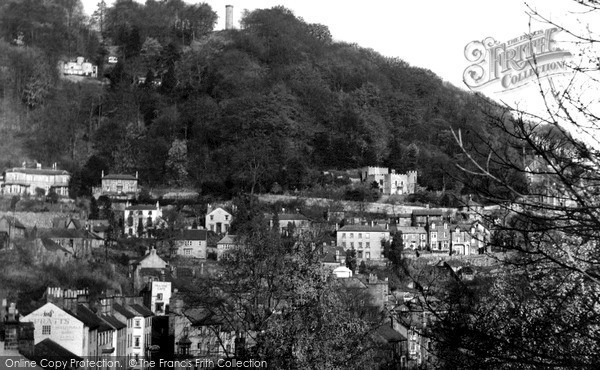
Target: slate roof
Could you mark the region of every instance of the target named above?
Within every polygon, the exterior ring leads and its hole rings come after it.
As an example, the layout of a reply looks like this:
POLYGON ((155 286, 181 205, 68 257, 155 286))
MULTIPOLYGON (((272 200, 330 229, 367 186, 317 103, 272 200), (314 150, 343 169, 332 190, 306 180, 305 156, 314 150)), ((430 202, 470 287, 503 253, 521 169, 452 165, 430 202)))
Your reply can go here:
POLYGON ((345 225, 345 226, 338 230, 339 231, 361 231, 382 232, 388 232, 390 231, 378 226, 362 225, 345 225))
POLYGON ((137 304, 131 304, 133 305, 129 305, 130 309, 133 309, 144 317, 149 317, 154 315, 152 311, 145 307, 141 305, 137 304))
POLYGON ((126 323, 121 322, 121 321, 114 316, 112 315, 101 315, 101 318, 104 320, 113 327, 118 330, 127 327, 126 323))
POLYGON ((74 359, 78 361, 84 360, 82 358, 74 354, 49 338, 48 338, 35 345, 34 350, 35 355, 33 356, 37 359, 51 359, 55 360, 59 359, 66 360, 74 359))
POLYGON ((425 234, 426 232, 425 228, 423 227, 400 226, 399 226, 396 227, 397 231, 408 234, 412 234, 417 233, 425 234))
POLYGON ((422 210, 413 210, 412 214, 418 216, 424 216, 428 215, 433 216, 442 216, 443 214, 444 213, 440 210, 430 209, 426 209, 422 210))
POLYGON ((38 229, 38 234, 45 238, 72 239, 82 239, 86 237, 86 236, 91 237, 91 234, 88 236, 85 230, 70 229, 62 228, 55 228, 51 229, 38 229))
POLYGON ((104 324, 102 320, 92 311, 84 305, 78 303, 76 312, 72 311, 66 311, 73 316, 82 322, 92 330, 100 328, 102 324, 104 324))
POLYGON ((297 220, 308 221, 308 218, 301 214, 297 213, 281 213, 283 214, 279 214, 278 217, 280 221, 292 221, 297 220))
POLYGON ((113 304, 113 309, 117 312, 124 316, 128 319, 135 318, 133 317, 139 316, 136 313, 132 312, 119 304, 113 304))
POLYGON ((67 253, 72 254, 71 252, 50 239, 46 238, 40 238, 43 247, 48 251, 55 252, 55 251, 59 251, 67 253))
POLYGON ((395 330, 390 326, 391 325, 387 323, 382 325, 376 330, 376 334, 380 335, 383 339, 389 343, 407 341, 407 338, 402 335, 402 334, 395 330))
POLYGON ((43 169, 23 168, 11 168, 13 169, 8 169, 4 172, 11 172, 28 174, 47 175, 69 175, 69 172, 62 170, 43 169))
POLYGON ((155 205, 135 205, 125 208, 125 210, 157 210, 157 206, 155 205))
POLYGON ((181 232, 176 235, 175 239, 178 240, 207 240, 207 230, 195 229, 183 229, 185 230, 181 230, 181 232))
POLYGON ((135 176, 124 174, 108 174, 101 178, 104 179, 124 180, 133 180, 137 181, 138 180, 135 176))
POLYGON ((26 229, 26 228, 17 218, 13 216, 6 215, 1 218, 8 220, 6 221, 13 227, 21 229, 26 229))
POLYGON ((221 240, 219 240, 218 244, 236 244, 237 237, 236 235, 228 234, 229 235, 225 235, 221 240))

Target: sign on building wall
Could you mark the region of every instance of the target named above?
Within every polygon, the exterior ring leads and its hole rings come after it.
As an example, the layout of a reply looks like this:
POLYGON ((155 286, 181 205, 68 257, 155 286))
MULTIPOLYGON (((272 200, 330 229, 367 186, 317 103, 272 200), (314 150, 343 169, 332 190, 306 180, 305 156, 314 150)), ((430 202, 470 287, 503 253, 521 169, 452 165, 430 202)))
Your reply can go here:
POLYGON ((84 327, 83 323, 58 307, 52 303, 49 303, 21 319, 22 322, 32 322, 35 328, 34 335, 34 343, 36 344, 48 338, 55 342, 76 355, 83 356, 83 331, 84 327))

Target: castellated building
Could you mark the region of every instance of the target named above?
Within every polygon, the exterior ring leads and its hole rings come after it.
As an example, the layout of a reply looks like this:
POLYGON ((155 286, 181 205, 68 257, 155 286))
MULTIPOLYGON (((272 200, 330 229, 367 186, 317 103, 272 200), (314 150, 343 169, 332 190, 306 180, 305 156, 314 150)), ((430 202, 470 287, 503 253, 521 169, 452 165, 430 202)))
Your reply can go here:
POLYGON ((397 174, 395 170, 391 170, 386 167, 374 167, 370 166, 368 167, 361 168, 360 173, 361 180, 368 183, 377 182, 380 190, 383 195, 395 195, 412 194, 416 192, 417 186, 417 171, 409 171, 404 174, 397 174))

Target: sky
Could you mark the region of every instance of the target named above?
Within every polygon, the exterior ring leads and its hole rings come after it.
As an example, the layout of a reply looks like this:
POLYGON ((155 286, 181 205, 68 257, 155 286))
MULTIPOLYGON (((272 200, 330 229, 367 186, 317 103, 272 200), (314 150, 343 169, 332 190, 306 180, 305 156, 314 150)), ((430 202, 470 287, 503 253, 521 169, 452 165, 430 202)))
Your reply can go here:
MULTIPOLYGON (((334 40, 355 43, 363 47, 370 48, 386 56, 400 58, 414 66, 429 69, 446 81, 465 90, 469 89, 463 81, 463 72, 472 64, 465 58, 465 47, 471 42, 491 37, 501 43, 507 42, 531 31, 544 30, 552 27, 531 17, 531 9, 535 9, 546 17, 561 24, 581 30, 581 24, 600 24, 600 18, 592 19, 572 0, 507 0, 503 1, 461 0, 450 1, 444 0, 415 1, 399 0, 342 1, 332 0, 304 0, 300 1, 270 0, 209 0, 205 1, 183 0, 189 3, 207 2, 218 14, 219 20, 216 29, 224 29, 225 5, 233 5, 235 26, 239 28, 239 20, 244 9, 269 8, 280 4, 292 10, 296 16, 302 17, 307 23, 320 23, 328 26, 334 40)), ((546 109, 539 98, 539 88, 534 82, 519 88, 508 91, 498 84, 492 89, 481 89, 482 92, 494 99, 537 111, 546 109)), ((86 13, 91 14, 96 7, 98 0, 82 0, 86 13)), ((553 36, 558 39, 567 38, 563 31, 553 36)), ((552 80, 559 81, 558 73, 552 80)), ((109 5, 114 1, 106 0, 109 5)))

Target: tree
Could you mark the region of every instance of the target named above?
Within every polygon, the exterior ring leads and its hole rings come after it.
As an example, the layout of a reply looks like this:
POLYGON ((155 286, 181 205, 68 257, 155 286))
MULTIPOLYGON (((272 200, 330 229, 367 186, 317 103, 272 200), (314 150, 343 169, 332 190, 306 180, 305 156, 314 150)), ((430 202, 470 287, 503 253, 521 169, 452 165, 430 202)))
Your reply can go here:
POLYGON ((396 232, 392 235, 391 239, 384 242, 384 256, 391 262, 393 266, 398 267, 402 265, 403 258, 402 254, 404 247, 404 245, 402 237, 402 233, 396 232))
POLYGON ((187 167, 187 144, 185 140, 177 140, 177 139, 173 141, 168 153, 168 157, 166 165, 170 172, 170 177, 176 185, 181 186, 186 182, 188 174, 187 167))
MULTIPOLYGON (((578 90, 581 75, 598 72, 598 58, 585 46, 600 40, 587 30, 579 34, 551 22, 568 33, 584 46, 580 54, 590 57, 574 67, 568 83, 562 84, 554 77, 551 83, 536 71, 537 83, 546 112, 529 112, 511 106, 503 107, 482 99, 487 113, 486 128, 478 135, 482 145, 473 148, 466 145, 461 131, 454 130, 455 138, 468 161, 463 166, 465 188, 476 193, 486 204, 496 204, 501 211, 493 215, 480 215, 495 231, 492 248, 511 252, 499 263, 499 272, 475 283, 455 283, 442 299, 445 312, 439 312, 429 335, 435 339, 441 367, 494 368, 594 368, 599 366, 600 317, 596 308, 600 303, 600 252, 598 248, 600 217, 597 205, 600 193, 598 171, 600 160, 596 136, 582 136, 581 133, 595 133, 599 124, 595 106, 587 104, 592 98, 578 90)), ((576 6, 592 13, 600 11, 595 3, 577 2, 576 6)), ((536 68, 541 61, 534 54, 531 60, 536 68)), ((532 9, 532 15, 548 20, 532 9)))
POLYGON ((265 223, 256 223, 251 221, 237 227, 248 232, 239 235, 237 242, 243 246, 230 251, 223 259, 221 277, 204 279, 197 286, 179 290, 187 293, 188 304, 195 306, 202 305, 220 317, 229 325, 245 335, 245 342, 238 342, 237 359, 262 358, 275 368, 343 369, 364 368, 370 366, 378 347, 372 340, 371 331, 379 325, 380 315, 369 316, 366 310, 354 293, 347 290, 327 271, 320 266, 318 255, 310 246, 310 240, 295 240, 290 243, 285 241, 265 223))
POLYGON ((57 203, 59 198, 59 195, 57 194, 55 189, 51 187, 48 192, 47 197, 48 201, 53 204, 57 203))
POLYGON ((359 266, 359 274, 367 274, 367 268, 366 264, 364 260, 362 260, 359 266))
POLYGON ((356 271, 357 263, 356 250, 352 248, 346 251, 346 261, 345 263, 347 268, 349 268, 353 273, 356 271))

